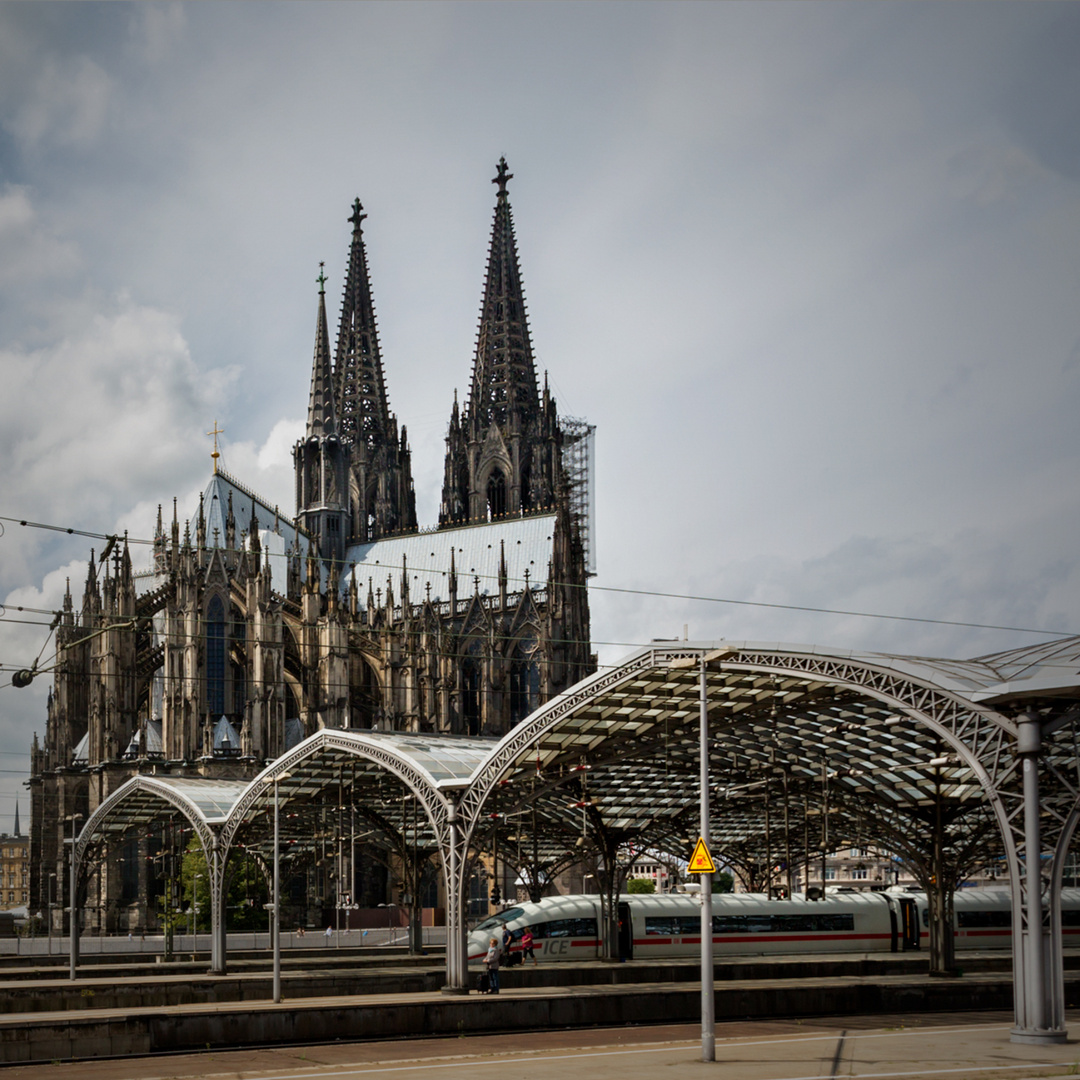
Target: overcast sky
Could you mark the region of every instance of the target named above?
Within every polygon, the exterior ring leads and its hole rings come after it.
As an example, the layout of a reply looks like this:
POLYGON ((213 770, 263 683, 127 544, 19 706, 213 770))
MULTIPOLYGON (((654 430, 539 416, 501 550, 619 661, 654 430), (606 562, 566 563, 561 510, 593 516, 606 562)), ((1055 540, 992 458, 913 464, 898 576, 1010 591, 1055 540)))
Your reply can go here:
MULTIPOLYGON (((445 431, 454 389, 467 389, 494 198, 494 164, 505 153, 535 351, 565 413, 597 424, 595 585, 1080 633, 1080 302, 1080 6, 1073 4, 665 4, 0 4, 0 515, 147 538, 159 501, 191 507, 210 470, 208 429, 221 422, 225 467, 269 499, 292 511, 291 445, 303 428, 312 351, 319 260, 326 260, 333 324, 347 255, 351 199, 361 198, 391 406, 410 432, 420 521, 436 521, 445 431)), ((657 636, 781 640, 961 657, 1043 640, 1038 636, 596 591, 592 630, 602 661, 657 636)), ((1 665, 30 663, 46 642, 46 627, 11 624, 13 604, 56 608, 68 574, 78 597, 91 542, 7 525, 0 541, 1 665)), ((28 690, 0 689, 0 830, 8 829, 32 731, 44 732, 44 679, 28 690)))

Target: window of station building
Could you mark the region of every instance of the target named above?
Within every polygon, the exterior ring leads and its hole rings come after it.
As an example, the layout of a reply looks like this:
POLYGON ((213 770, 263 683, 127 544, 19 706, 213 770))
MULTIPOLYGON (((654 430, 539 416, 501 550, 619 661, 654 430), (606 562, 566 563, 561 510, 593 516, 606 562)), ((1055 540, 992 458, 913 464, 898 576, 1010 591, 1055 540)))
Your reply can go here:
POLYGON ((826 880, 836 880, 836 869, 833 867, 827 867, 825 870, 825 876, 824 874, 826 880))
POLYGON ((856 867, 851 869, 851 878, 854 880, 867 880, 868 876, 868 870, 865 868, 860 868, 856 867))

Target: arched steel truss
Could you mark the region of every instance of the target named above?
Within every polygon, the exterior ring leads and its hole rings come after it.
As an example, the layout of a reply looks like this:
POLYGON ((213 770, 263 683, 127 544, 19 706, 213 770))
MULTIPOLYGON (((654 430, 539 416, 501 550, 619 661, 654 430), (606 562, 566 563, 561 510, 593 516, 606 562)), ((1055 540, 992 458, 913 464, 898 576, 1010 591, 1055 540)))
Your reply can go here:
MULTIPOLYGON (((76 893, 88 850, 93 844, 102 842, 107 832, 126 832, 141 823, 159 819, 153 808, 160 802, 180 812, 198 835, 212 879, 220 879, 222 863, 220 855, 219 832, 226 819, 223 809, 234 802, 242 784, 216 781, 179 781, 164 777, 139 775, 130 779, 108 796, 89 817, 75 842, 72 870, 72 893, 76 893), (208 816, 190 792, 213 792, 215 812, 208 816), (112 831, 106 827, 114 820, 119 827, 112 831)), ((215 927, 223 923, 220 890, 211 886, 211 924, 215 927)), ((71 978, 75 977, 78 954, 77 920, 73 918, 71 938, 71 978)), ((212 968, 222 970, 223 954, 220 950, 223 936, 214 934, 212 949, 212 968)))
MULTIPOLYGON (((719 644, 660 646, 639 652, 617 667, 589 679, 545 706, 508 734, 474 777, 460 801, 462 849, 466 848, 491 812, 493 803, 507 803, 502 788, 533 768, 538 776, 554 766, 563 768, 579 753, 583 763, 607 756, 609 764, 619 756, 607 748, 610 743, 647 741, 662 715, 684 723, 693 710, 699 663, 708 657, 710 718, 719 741, 759 702, 726 697, 729 684, 752 677, 767 681, 759 697, 783 708, 791 686, 826 686, 891 712, 888 722, 933 733, 951 752, 933 760, 950 762, 952 773, 967 772, 996 818, 1013 894, 1014 924, 1014 968, 1017 972, 1017 1035, 1029 1040, 1057 1039, 1063 1031, 1060 960, 1059 870, 1076 824, 1077 786, 1050 756, 1038 764, 1044 781, 1036 804, 1050 828, 1034 834, 1041 851, 1044 840, 1059 853, 1031 890, 1025 873, 1032 815, 1025 814, 1024 757, 1018 750, 1019 719, 940 682, 943 673, 932 662, 873 655, 845 655, 795 647, 719 644), (1042 954, 1043 963, 1032 963, 1035 950, 1042 954)), ((1052 717, 1034 718, 1049 731, 1062 722, 1052 717)), ((838 782, 854 787, 860 782, 848 778, 838 769, 838 782)), ((841 754, 851 734, 833 738, 841 754)), ((857 716, 848 724, 827 730, 861 727, 857 716)))
POLYGON ((448 912, 447 972, 449 989, 467 990, 464 901, 469 852, 482 846, 489 830, 530 808, 535 833, 540 812, 552 852, 564 850, 579 818, 590 831, 614 824, 615 834, 674 844, 690 831, 696 791, 675 790, 658 768, 661 751, 666 765, 669 743, 684 787, 695 745, 685 734, 696 723, 700 669, 705 666, 712 757, 730 759, 724 807, 727 834, 760 854, 762 809, 768 854, 768 798, 777 777, 807 786, 820 771, 848 801, 878 798, 901 815, 945 789, 957 805, 989 807, 1001 836, 996 848, 1008 869, 1014 910, 1015 1036, 1031 1042, 1058 1039, 1064 1032, 1059 895, 1064 861, 1080 818, 1080 766, 1076 751, 1080 718, 1075 689, 1021 700, 983 690, 991 681, 966 664, 869 654, 842 654, 815 648, 718 642, 659 645, 639 652, 548 702, 498 742, 388 733, 323 730, 289 751, 240 792, 225 819, 212 823, 165 781, 137 776, 97 809, 78 840, 77 859, 111 813, 120 812, 126 792, 150 794, 181 811, 198 831, 213 871, 216 970, 224 968, 222 901, 225 862, 239 832, 261 816, 272 797, 270 780, 290 774, 279 786, 282 799, 297 799, 343 782, 343 762, 362 760, 395 779, 423 811, 431 846, 438 848, 445 874, 448 912), (457 764, 437 776, 419 762, 436 762, 442 748, 457 764), (1027 851, 1050 849, 1051 859, 1027 860, 1027 851), (1030 884, 1025 871, 1030 861, 1042 871, 1030 884), (416 752, 393 742, 412 738, 416 752), (577 792, 569 814, 566 793, 577 792))

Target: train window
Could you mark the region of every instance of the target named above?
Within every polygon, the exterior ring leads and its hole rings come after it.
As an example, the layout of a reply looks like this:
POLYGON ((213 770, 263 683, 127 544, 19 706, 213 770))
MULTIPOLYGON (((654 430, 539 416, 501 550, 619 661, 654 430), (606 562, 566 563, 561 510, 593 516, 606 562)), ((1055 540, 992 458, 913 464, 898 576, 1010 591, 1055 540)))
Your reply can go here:
POLYGON ((958 911, 956 915, 958 927, 962 929, 995 928, 1011 928, 1012 922, 1010 911, 976 910, 974 911, 958 911))
POLYGON ((694 917, 664 916, 660 917, 645 917, 645 934, 651 936, 676 936, 700 933, 700 918, 694 917))
POLYGON ((854 930, 854 915, 850 913, 806 913, 802 914, 767 914, 747 916, 719 915, 713 917, 713 933, 752 933, 839 932, 854 930))
POLYGON ((595 938, 597 934, 597 922, 595 918, 574 918, 570 919, 555 920, 541 924, 533 928, 534 938, 546 937, 550 938, 563 937, 588 937, 595 938))
POLYGON ((500 927, 505 923, 519 918, 525 914, 524 908, 518 907, 512 907, 494 916, 489 917, 474 928, 475 932, 489 931, 500 927))
POLYGON ((1076 927, 1080 926, 1080 909, 1074 909, 1072 910, 1062 910, 1061 915, 1062 926, 1076 927))
POLYGON ((645 917, 645 935, 650 936, 674 936, 680 932, 678 928, 680 920, 676 917, 645 917))

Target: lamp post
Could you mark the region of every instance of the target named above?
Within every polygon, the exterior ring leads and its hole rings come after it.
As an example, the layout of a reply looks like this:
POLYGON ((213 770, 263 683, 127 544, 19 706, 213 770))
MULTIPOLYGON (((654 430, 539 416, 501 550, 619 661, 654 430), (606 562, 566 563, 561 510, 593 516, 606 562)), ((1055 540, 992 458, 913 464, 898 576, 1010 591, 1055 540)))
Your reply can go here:
POLYGON ((265 778, 265 783, 273 785, 274 814, 273 851, 273 869, 272 900, 270 906, 272 910, 273 985, 273 1003, 281 1003, 280 903, 280 885, 279 782, 290 778, 291 774, 285 772, 265 778))
POLYGON ((393 911, 398 905, 391 903, 381 903, 377 906, 386 908, 388 915, 388 944, 393 945, 396 941, 396 934, 393 919, 393 911))
POLYGON ((193 959, 198 950, 197 938, 198 930, 198 881, 203 876, 197 872, 193 874, 192 895, 193 927, 192 949, 193 959))
POLYGON ((47 905, 48 937, 48 955, 52 956, 52 942, 54 899, 54 884, 57 875, 50 872, 48 880, 48 901, 47 905))
POLYGON ((79 950, 79 928, 77 903, 76 831, 78 822, 84 817, 81 813, 73 813, 65 817, 64 821, 70 821, 72 825, 72 834, 70 840, 64 839, 71 844, 70 869, 70 909, 69 932, 69 979, 73 982, 76 978, 79 950))

